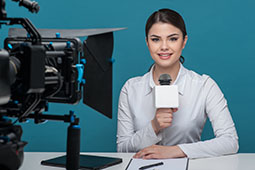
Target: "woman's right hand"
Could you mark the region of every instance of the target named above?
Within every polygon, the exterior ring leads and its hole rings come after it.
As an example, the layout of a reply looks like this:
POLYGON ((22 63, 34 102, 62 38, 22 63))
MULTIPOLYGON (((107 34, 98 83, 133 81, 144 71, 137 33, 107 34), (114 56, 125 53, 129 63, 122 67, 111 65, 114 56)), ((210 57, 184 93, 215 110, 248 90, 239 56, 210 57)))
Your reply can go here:
POLYGON ((179 109, 175 108, 158 108, 156 111, 156 113, 154 119, 151 121, 152 125, 153 128, 156 134, 158 134, 160 130, 168 127, 171 126, 173 118, 173 113, 177 111, 179 109))

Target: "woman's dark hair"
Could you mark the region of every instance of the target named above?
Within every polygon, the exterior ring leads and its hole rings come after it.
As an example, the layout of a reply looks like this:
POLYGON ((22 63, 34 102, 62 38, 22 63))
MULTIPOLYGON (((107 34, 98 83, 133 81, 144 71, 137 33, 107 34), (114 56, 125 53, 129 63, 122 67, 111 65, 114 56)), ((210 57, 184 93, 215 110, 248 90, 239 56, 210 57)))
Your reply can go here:
MULTIPOLYGON (((148 19, 146 23, 145 31, 146 37, 147 40, 148 38, 148 33, 152 26, 154 24, 159 22, 166 23, 170 24, 180 29, 183 35, 183 40, 187 34, 185 24, 183 19, 181 15, 175 11, 170 9, 161 9, 159 10, 154 12, 148 19)), ((182 55, 180 58, 180 62, 183 63, 184 63, 184 58, 182 55)))

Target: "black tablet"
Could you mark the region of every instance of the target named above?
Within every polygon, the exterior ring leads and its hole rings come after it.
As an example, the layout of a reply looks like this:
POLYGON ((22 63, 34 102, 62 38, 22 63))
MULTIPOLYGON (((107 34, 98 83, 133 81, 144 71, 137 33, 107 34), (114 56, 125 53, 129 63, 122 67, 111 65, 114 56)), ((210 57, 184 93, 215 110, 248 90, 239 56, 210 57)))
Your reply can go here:
MULTIPOLYGON (((97 170, 101 169, 118 164, 122 162, 122 160, 121 158, 109 157, 100 156, 86 155, 80 155, 80 169, 83 170, 97 170)), ((45 160, 41 161, 42 166, 43 165, 61 167, 65 167, 66 163, 66 156, 60 156, 62 157, 52 158, 54 159, 45 160)))

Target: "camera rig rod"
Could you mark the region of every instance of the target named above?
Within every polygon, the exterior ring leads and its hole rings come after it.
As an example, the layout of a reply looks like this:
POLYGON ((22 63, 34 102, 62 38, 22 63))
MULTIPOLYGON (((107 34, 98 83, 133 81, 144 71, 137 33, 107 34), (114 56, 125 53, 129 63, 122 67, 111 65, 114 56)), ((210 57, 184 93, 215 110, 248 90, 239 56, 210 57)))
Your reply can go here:
POLYGON ((66 155, 66 169, 69 170, 78 170, 80 166, 80 133, 79 118, 76 118, 73 111, 70 111, 69 115, 50 115, 38 113, 33 114, 29 114, 26 118, 30 118, 35 120, 36 123, 40 122, 44 120, 53 120, 62 121, 70 123, 69 127, 68 128, 67 140, 66 155))
POLYGON ((37 113, 35 112, 34 114, 30 114, 25 117, 27 120, 27 118, 30 119, 34 119, 35 121, 35 123, 40 123, 44 121, 45 120, 50 120, 61 121, 69 123, 76 125, 80 124, 79 123, 79 118, 75 118, 77 117, 75 116, 73 111, 70 111, 70 113, 65 115, 55 115, 47 114, 37 113))

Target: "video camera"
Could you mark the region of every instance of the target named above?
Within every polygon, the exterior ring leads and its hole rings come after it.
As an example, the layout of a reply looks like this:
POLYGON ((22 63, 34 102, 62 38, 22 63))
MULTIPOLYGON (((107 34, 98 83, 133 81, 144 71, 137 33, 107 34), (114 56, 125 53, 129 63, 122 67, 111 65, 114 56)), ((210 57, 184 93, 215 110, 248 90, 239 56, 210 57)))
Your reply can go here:
POLYGON ((37 112, 39 113, 45 110, 47 111, 47 102, 67 103, 74 104, 79 102, 81 98, 81 91, 84 65, 80 61, 79 57, 82 52, 82 48, 80 40, 77 38, 42 38, 40 44, 33 44, 31 37, 25 38, 16 37, 14 38, 6 38, 4 48, 0 52, 0 68, 1 74, 5 74, 0 78, 1 86, 1 91, 3 92, 0 97, 1 101, 0 112, 3 115, 18 117, 21 122, 32 112, 37 112), (9 72, 5 70, 10 70, 9 72))
MULTIPOLYGON (((46 115, 42 113, 48 110, 48 102, 76 104, 82 99, 82 88, 83 90, 83 103, 89 106, 110 118, 112 117, 112 66, 113 60, 111 59, 113 48, 113 32, 121 29, 92 29, 70 30, 36 29, 28 18, 8 18, 5 9, 5 0, 0 0, 0 25, 22 25, 24 29, 10 28, 8 37, 4 42, 4 49, 0 49, 0 169, 8 169, 13 170, 19 168, 23 160, 23 149, 27 142, 21 141, 22 132, 22 128, 14 123, 18 122, 23 122, 30 118, 34 119, 35 123, 40 123, 46 120, 60 120, 71 123, 70 125, 77 125, 80 121, 71 113, 63 116, 53 115, 46 115), (87 40, 82 43, 78 36, 88 36, 87 40), (18 119, 13 122, 7 117, 14 117, 18 119)), ((39 6, 37 2, 26 0, 13 0, 25 7, 31 12, 39 12, 39 6)), ((78 147, 76 151, 76 156, 79 151, 78 147)), ((67 152, 71 149, 67 147, 67 152)), ((74 144, 79 146, 79 143, 74 144)), ((77 137, 79 138, 79 132, 77 137)))

